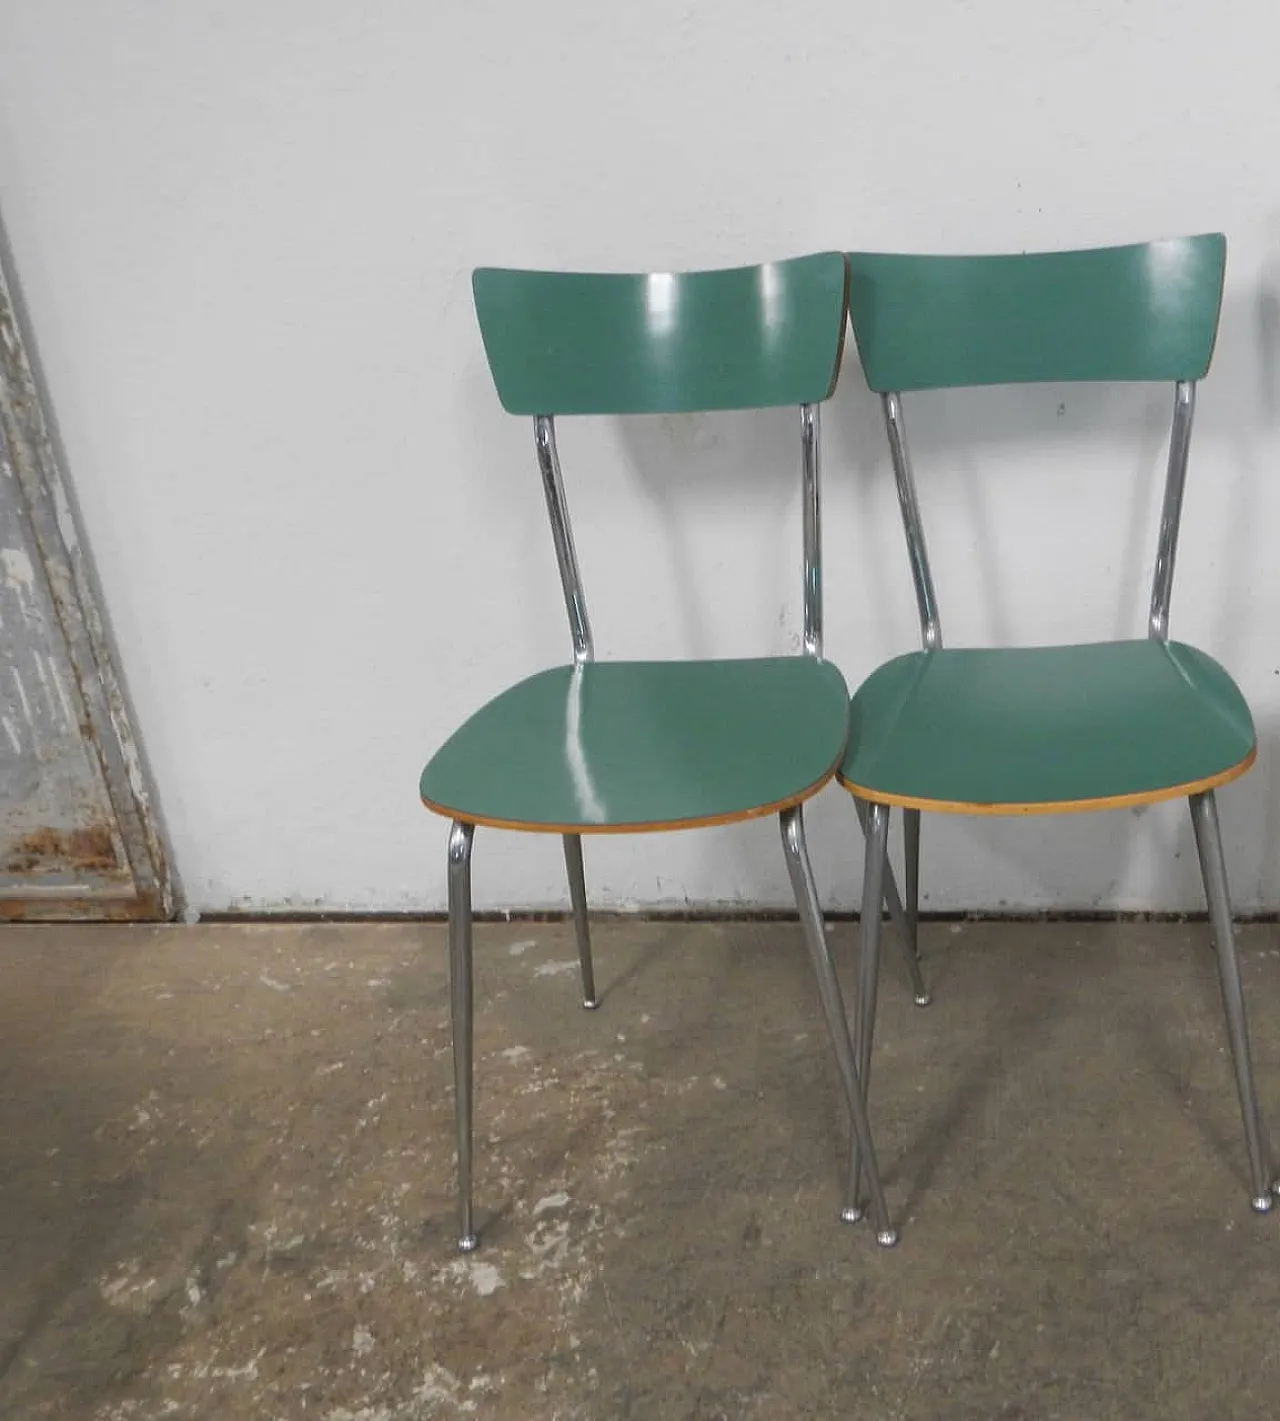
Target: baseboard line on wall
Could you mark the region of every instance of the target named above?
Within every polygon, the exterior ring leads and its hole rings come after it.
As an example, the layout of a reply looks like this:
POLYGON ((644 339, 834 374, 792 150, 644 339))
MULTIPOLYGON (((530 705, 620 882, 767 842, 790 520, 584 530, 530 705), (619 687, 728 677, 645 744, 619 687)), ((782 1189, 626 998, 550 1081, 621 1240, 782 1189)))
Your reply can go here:
MULTIPOLYGON (((1094 923, 1115 922, 1138 923, 1206 923, 1206 912, 1099 910, 1045 910, 921 912, 920 923, 1094 923)), ((185 915, 187 923, 263 925, 282 924, 322 924, 399 923, 446 924, 447 914, 440 912, 285 910, 237 910, 185 915)), ((592 922, 797 922, 794 910, 710 907, 630 911, 603 909, 592 911, 592 922)), ((568 910, 511 910, 476 911, 473 917, 477 923, 556 923, 571 920, 568 910)), ((1243 924, 1280 923, 1280 910, 1237 913, 1236 922, 1243 924)), ((853 910, 828 910, 824 916, 828 922, 858 922, 859 914, 853 910)))

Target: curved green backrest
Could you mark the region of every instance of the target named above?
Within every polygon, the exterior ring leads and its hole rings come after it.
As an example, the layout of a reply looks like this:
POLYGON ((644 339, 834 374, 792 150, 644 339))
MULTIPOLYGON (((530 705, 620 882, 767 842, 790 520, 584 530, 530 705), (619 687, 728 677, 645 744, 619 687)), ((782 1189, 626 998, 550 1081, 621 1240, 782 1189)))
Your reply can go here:
POLYGON ((1226 237, 1210 234, 1145 244, 1077 251, 999 256, 922 256, 850 253, 850 304, 856 342, 869 386, 877 392, 1029 382, 1195 380, 1207 373, 1215 341, 1225 268, 1226 237))
POLYGON ((509 413, 527 415, 664 413, 769 407, 822 401, 832 393, 838 373, 847 313, 847 267, 842 253, 825 253, 744 268, 691 273, 635 275, 558 273, 482 268, 473 273, 474 299, 488 360, 500 400, 509 413))

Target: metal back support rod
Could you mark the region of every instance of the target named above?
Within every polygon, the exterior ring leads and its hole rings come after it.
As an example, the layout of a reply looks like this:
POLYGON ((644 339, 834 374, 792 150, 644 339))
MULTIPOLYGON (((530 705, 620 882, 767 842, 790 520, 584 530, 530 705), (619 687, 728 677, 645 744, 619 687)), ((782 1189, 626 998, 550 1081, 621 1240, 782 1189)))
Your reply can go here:
POLYGON ((1176 384, 1166 481, 1151 594, 1148 635, 1152 639, 1164 641, 1168 638, 1169 612, 1183 496, 1195 405, 1195 381, 1181 381, 1176 384))
POLYGON ((801 406, 804 578, 803 595, 803 643, 806 654, 821 658, 823 651, 823 607, 821 545, 820 462, 820 406, 809 403, 801 406))
MULTIPOLYGON (((1180 381, 1176 387, 1167 473, 1150 604, 1149 636, 1166 641, 1175 561, 1195 404, 1195 381, 1180 381)), ((594 657, 593 640, 562 480, 552 415, 535 418, 535 442, 573 643, 575 663, 590 662, 594 657)), ((913 578, 924 646, 930 650, 942 647, 942 631, 908 447, 900 393, 886 391, 881 400, 913 578)), ((808 655, 823 655, 820 475, 820 407, 812 403, 801 406, 803 505, 804 581, 803 592, 804 648, 808 655)))
POLYGON ((926 651, 942 648, 942 631, 908 448, 901 397, 896 391, 882 394, 882 406, 915 589, 923 642, 926 651))
MULTIPOLYGON (((535 443, 574 651, 574 688, 580 693, 580 669, 594 660, 594 646, 580 570, 578 564, 560 466, 553 416, 534 417, 535 443)), ((567 832, 562 837, 581 974, 584 1008, 593 1009, 599 1004, 595 984, 581 835, 567 832)))
POLYGON ((535 416, 535 442, 546 502, 554 541, 559 572, 573 643, 575 664, 590 663, 594 658, 594 647, 585 598, 562 481, 553 416, 535 416))
MULTIPOLYGON (((594 645, 564 489, 552 416, 537 416, 535 420, 535 444, 574 649, 575 664, 589 663, 594 659, 594 645)), ((806 654, 821 657, 823 646, 823 614, 821 549, 820 458, 820 408, 815 404, 801 405, 804 575, 803 598, 803 641, 806 654)))

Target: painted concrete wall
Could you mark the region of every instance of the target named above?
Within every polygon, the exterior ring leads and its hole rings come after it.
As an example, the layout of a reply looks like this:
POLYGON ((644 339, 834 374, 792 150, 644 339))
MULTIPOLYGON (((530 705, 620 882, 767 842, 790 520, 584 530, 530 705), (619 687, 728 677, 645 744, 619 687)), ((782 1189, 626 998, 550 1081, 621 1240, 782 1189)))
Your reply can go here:
MULTIPOLYGON (((894 4, 796 3, 407 0, 222 0, 8 0, 0 14, 0 203, 183 879, 196 907, 440 908, 445 828, 416 805, 416 772, 449 726, 507 681, 566 656, 568 642, 527 428, 498 410, 469 305, 469 269, 482 262, 616 269, 730 264, 838 245, 971 251, 1080 245, 1222 228, 1232 244, 1217 365, 1202 390, 1173 618, 1175 634, 1201 642, 1238 675, 1255 706, 1264 745, 1256 772, 1221 797, 1233 881, 1242 907, 1280 906, 1280 559, 1280 173, 1272 6, 1259 0, 898 1, 894 4)), ((1085 639, 1141 630, 1153 546, 1168 392, 1041 391, 916 401, 917 462, 949 641, 1085 639)), ((598 643, 606 655, 749 654, 793 647, 799 627, 799 505, 794 419, 781 415, 569 425, 561 444, 598 643)), ((1184 813, 1174 809, 1065 821, 928 823, 924 851, 926 906, 1184 906, 1198 901, 1195 861, 1184 813)), ((828 649, 852 681, 915 639, 912 595, 875 408, 852 360, 826 422, 828 649)), ((593 844, 587 868, 594 899, 609 905, 788 901, 774 827, 593 844)), ((481 835, 475 889, 484 905, 564 902, 557 843, 481 835)), ((827 899, 855 903, 860 875, 851 807, 832 791, 811 812, 811 844, 827 899)))

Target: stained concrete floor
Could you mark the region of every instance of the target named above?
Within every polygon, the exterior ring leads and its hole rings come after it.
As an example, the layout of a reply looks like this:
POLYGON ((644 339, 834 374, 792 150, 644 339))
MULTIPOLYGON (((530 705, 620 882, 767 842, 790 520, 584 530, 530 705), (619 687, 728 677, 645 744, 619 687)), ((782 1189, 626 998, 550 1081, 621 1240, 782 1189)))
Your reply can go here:
MULTIPOLYGON (((922 939, 936 1004, 918 1011, 894 972, 884 990, 872 1109, 901 1244, 890 1252, 837 1220, 844 1131, 816 997, 794 924, 600 924, 601 1010, 580 1011, 570 930, 561 925, 482 926, 477 930, 479 1196, 486 1241, 471 1260, 453 1253, 451 1095, 443 931, 407 925, 0 930, 0 1407, 3 1418, 403 1421, 464 1416, 509 1421, 681 1418, 1248 1418, 1280 1415, 1280 1211, 1259 1219, 1248 1210, 1242 1142, 1205 928, 1194 925, 928 925, 922 939)), ((1280 930, 1259 926, 1243 933, 1259 1081, 1272 1115, 1280 1111, 1280 930)), ((832 934, 846 967, 854 954, 853 928, 832 934)))

